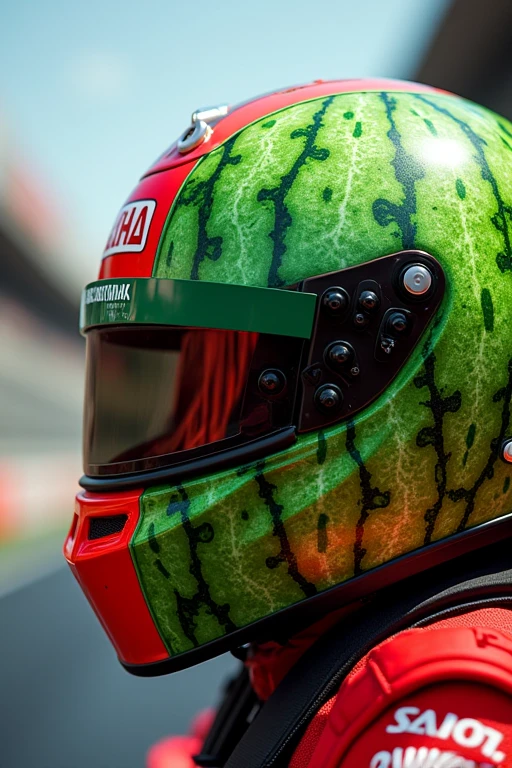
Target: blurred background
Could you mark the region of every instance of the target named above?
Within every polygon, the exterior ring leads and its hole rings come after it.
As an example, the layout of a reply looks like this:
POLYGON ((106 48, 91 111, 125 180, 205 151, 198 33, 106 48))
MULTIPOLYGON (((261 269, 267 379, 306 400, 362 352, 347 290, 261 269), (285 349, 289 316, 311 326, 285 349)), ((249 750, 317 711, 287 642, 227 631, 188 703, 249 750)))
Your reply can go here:
POLYGON ((165 679, 138 680, 123 671, 64 562, 60 552, 81 471, 80 441, 84 345, 77 332, 78 303, 82 284, 95 279, 104 242, 117 212, 142 172, 188 126, 192 110, 209 104, 237 102, 282 86, 323 78, 379 76, 418 80, 454 91, 512 117, 512 5, 509 0, 375 0, 324 0, 314 5, 304 0, 261 0, 253 4, 229 0, 182 2, 151 0, 136 4, 110 0, 68 3, 61 0, 1 0, 0 15, 3 31, 0 52, 0 628, 0 765, 4 768, 135 768, 143 765, 148 746, 166 734, 184 731, 193 712, 215 701, 217 687, 235 663, 228 655, 165 679))

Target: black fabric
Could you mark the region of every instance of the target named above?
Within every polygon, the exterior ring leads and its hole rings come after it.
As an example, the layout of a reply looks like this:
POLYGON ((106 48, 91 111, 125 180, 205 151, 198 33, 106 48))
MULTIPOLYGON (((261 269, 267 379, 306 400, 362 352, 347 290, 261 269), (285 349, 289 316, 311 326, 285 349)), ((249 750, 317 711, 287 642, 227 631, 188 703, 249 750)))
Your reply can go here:
POLYGON ((259 708, 259 701, 251 686, 248 671, 243 666, 241 672, 229 681, 222 701, 216 712, 216 716, 202 747, 201 754, 193 757, 195 764, 201 768, 222 768, 233 749, 245 732, 249 723, 259 708))
POLYGON ((307 726, 317 711, 338 689, 341 683, 357 662, 379 643, 399 631, 445 616, 487 606, 506 606, 512 608, 512 540, 507 540, 464 556, 380 592, 372 597, 366 606, 321 637, 298 661, 262 708, 255 720, 242 737, 225 764, 225 768, 265 768, 286 766, 307 726))

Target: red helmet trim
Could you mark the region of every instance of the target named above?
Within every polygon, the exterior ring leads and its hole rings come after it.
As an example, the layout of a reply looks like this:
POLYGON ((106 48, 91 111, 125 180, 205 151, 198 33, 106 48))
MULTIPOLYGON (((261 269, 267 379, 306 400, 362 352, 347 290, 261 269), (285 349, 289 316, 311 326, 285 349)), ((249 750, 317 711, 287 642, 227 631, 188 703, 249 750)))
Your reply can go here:
POLYGON ((76 578, 115 648, 120 660, 125 663, 145 661, 149 663, 168 658, 168 653, 156 628, 141 589, 136 571, 131 557, 129 545, 139 521, 140 511, 139 502, 142 490, 103 494, 91 494, 83 491, 76 496, 75 513, 69 533, 64 545, 64 554, 76 578), (99 538, 89 538, 91 518, 126 515, 127 519, 121 531, 99 538))
POLYGON ((376 91, 396 92, 403 91, 412 93, 439 90, 427 85, 389 79, 370 78, 324 81, 320 80, 304 85, 293 86, 261 96, 233 108, 231 112, 214 126, 211 138, 186 155, 180 154, 177 149, 177 142, 148 170, 147 175, 178 166, 199 158, 217 148, 238 131, 257 120, 292 105, 327 96, 345 93, 376 91))

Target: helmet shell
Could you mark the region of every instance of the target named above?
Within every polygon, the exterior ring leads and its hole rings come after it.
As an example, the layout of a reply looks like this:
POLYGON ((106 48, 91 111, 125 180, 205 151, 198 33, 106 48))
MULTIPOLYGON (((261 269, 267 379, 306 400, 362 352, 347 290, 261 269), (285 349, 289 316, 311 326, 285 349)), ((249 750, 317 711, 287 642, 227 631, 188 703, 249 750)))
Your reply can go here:
POLYGON ((145 251, 106 257, 101 277, 140 275, 278 287, 410 248, 428 251, 444 266, 448 288, 439 313, 402 370, 383 395, 352 420, 300 438, 292 448, 254 464, 169 486, 145 489, 140 498, 140 519, 129 545, 144 597, 170 657, 200 647, 364 574, 399 557, 510 512, 510 466, 500 460, 501 445, 511 430, 512 356, 511 305, 512 125, 501 117, 456 96, 414 85, 356 81, 347 88, 336 82, 274 94, 241 107, 214 127, 214 142, 184 159, 173 149, 150 170, 130 199, 157 199, 156 210, 145 251))

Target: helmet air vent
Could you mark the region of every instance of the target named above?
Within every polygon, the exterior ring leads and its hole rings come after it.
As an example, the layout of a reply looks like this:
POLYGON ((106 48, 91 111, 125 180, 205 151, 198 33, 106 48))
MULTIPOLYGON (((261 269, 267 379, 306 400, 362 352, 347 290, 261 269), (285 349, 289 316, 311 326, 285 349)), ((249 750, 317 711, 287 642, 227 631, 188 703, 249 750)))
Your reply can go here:
POLYGON ((103 516, 99 517, 99 516, 90 517, 89 526, 88 539, 91 540, 101 539, 110 535, 120 533, 123 529, 127 521, 128 517, 126 514, 117 514, 119 515, 103 516))

